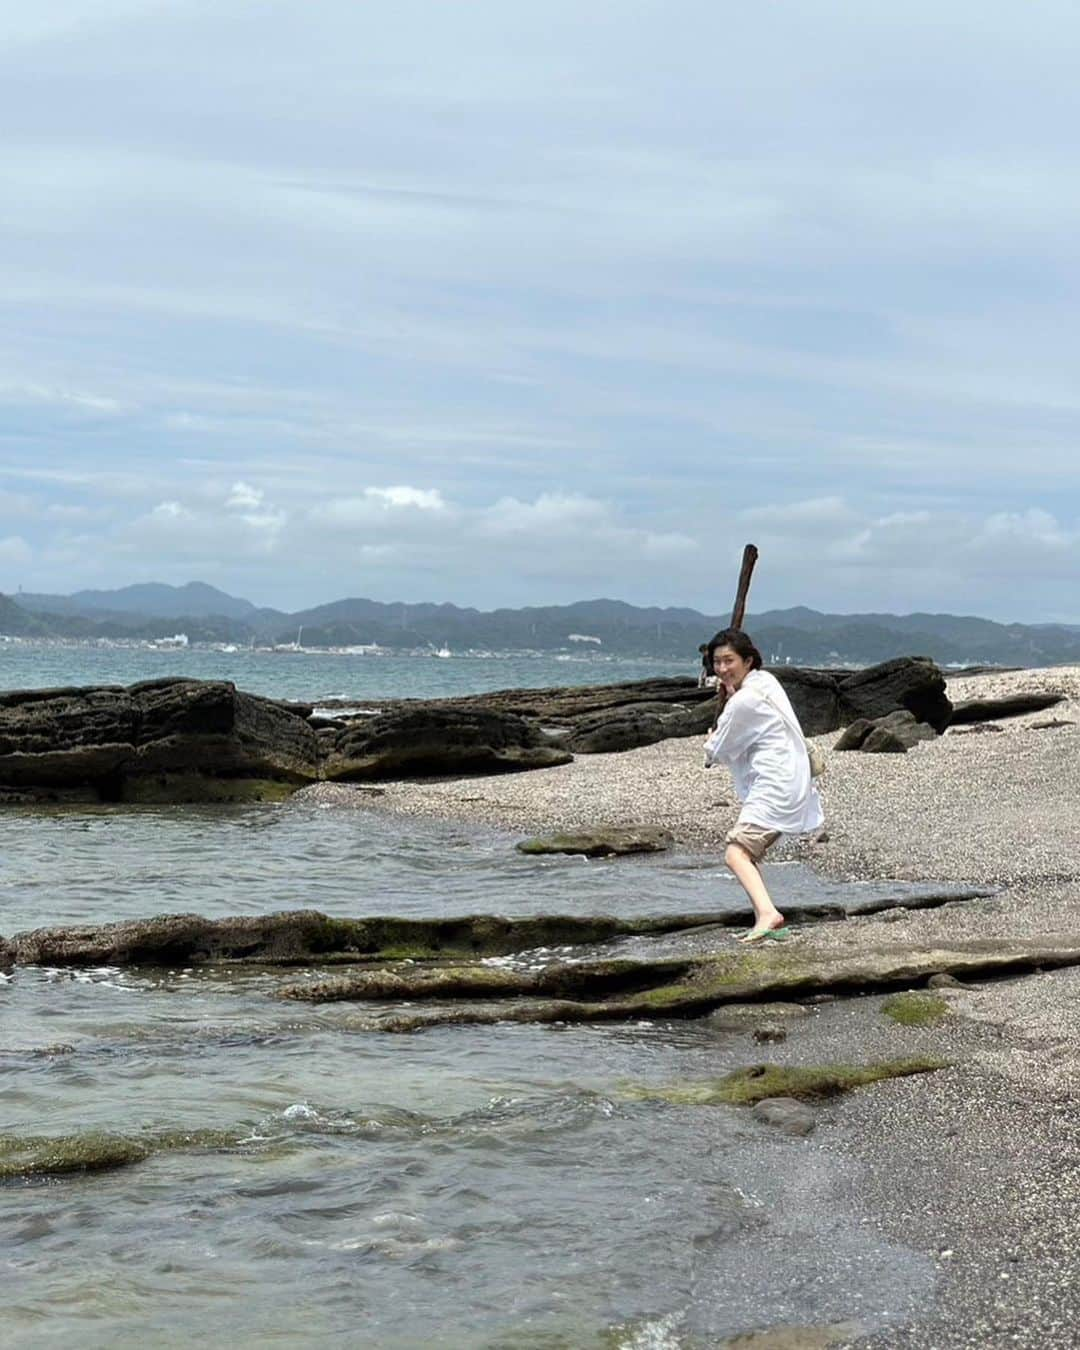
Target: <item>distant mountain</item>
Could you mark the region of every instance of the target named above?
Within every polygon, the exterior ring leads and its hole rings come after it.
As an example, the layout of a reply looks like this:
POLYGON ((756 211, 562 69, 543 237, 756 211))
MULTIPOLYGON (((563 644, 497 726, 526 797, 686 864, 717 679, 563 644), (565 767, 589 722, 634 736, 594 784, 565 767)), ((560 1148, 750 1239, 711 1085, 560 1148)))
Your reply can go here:
MULTIPOLYGON (((313 648, 376 644, 394 650, 588 651, 617 655, 679 656, 686 659, 688 671, 696 667, 698 645, 727 623, 726 617, 684 608, 637 607, 618 600, 597 599, 566 605, 484 611, 447 604, 386 603, 359 597, 345 598, 292 614, 265 608, 194 581, 183 587, 148 584, 107 591, 82 591, 70 596, 19 595, 13 599, 0 598, 0 633, 73 637, 156 638, 183 630, 191 641, 294 643, 313 648)), ((900 655, 923 654, 945 664, 1049 665, 1080 661, 1080 626, 1002 624, 973 616, 921 613, 900 616, 881 613, 827 614, 801 606, 747 615, 746 626, 771 664, 866 665, 900 655)))
POLYGON ((83 590, 67 596, 20 593, 16 602, 25 609, 39 613, 89 617, 100 615, 134 615, 146 618, 217 617, 248 620, 260 612, 251 601, 234 597, 202 582, 191 582, 179 587, 157 583, 136 584, 114 590, 83 590))
POLYGON ((0 594, 0 634, 15 636, 38 636, 47 634, 48 626, 42 620, 28 612, 6 595, 0 594))

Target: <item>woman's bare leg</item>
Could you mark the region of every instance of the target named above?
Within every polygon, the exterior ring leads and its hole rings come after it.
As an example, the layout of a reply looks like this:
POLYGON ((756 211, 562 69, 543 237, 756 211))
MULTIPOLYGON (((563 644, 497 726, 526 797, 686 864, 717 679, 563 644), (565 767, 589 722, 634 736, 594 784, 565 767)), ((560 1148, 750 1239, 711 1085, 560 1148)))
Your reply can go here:
POLYGON ((768 892, 759 868, 745 848, 736 843, 729 843, 725 852, 725 862, 742 886, 752 904, 755 915, 754 929, 776 929, 784 924, 783 916, 776 908, 768 892))

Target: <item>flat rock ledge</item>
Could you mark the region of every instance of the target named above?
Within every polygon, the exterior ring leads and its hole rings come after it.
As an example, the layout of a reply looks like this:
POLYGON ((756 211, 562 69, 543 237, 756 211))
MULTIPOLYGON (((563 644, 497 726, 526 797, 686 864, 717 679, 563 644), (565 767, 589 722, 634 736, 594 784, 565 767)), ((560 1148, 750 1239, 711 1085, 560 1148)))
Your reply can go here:
POLYGON ((213 920, 196 914, 166 915, 99 925, 76 925, 41 928, 0 939, 0 964, 85 967, 97 965, 186 967, 210 964, 272 965, 323 965, 367 961, 434 960, 465 957, 501 957, 520 951, 598 943, 626 937, 660 935, 715 924, 716 915, 685 913, 626 920, 610 916, 541 915, 517 918, 488 915, 425 919, 386 917, 337 919, 311 909, 213 920))
MULTIPOLYGON (((212 963, 275 965, 322 965, 363 961, 434 960, 461 957, 500 957, 540 949, 575 947, 633 937, 656 937, 746 925, 745 913, 686 912, 623 919, 612 915, 537 915, 512 918, 491 914, 414 919, 385 916, 334 918, 315 910, 294 910, 262 915, 212 919, 196 914, 171 914, 96 925, 82 924, 39 928, 0 939, 0 969, 20 965, 88 966, 101 965, 191 966, 212 963)), ((790 921, 835 919, 890 910, 898 906, 920 909, 991 896, 995 890, 947 885, 938 889, 857 896, 847 903, 828 901, 790 909, 790 921)))
POLYGON ((1032 691, 998 698, 974 699, 954 705, 949 726, 977 724, 1009 718, 1046 710, 1065 701, 1065 694, 1058 692, 1041 693, 1032 691))
POLYGON ((615 960, 555 963, 539 969, 475 962, 444 965, 396 964, 331 978, 313 978, 281 987, 279 997, 307 1002, 431 1003, 430 1009, 396 1011, 371 1021, 371 1030, 410 1031, 433 1025, 509 1022, 579 1022, 699 1016, 722 1004, 757 999, 803 997, 822 992, 851 992, 906 987, 943 972, 960 977, 984 977, 1080 965, 1080 936, 1056 939, 990 940, 911 946, 872 946, 856 953, 816 950, 808 944, 777 945, 681 960, 615 960))

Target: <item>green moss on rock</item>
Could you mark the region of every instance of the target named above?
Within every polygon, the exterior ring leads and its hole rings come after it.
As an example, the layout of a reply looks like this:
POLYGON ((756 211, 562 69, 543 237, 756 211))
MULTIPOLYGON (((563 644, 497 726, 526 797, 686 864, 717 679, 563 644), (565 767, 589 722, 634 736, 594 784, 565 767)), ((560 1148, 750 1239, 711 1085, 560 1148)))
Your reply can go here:
POLYGON ((70 1135, 40 1136, 0 1135, 0 1181, 44 1176, 94 1172, 114 1169, 142 1162, 156 1152, 172 1151, 221 1150, 238 1148, 240 1136, 235 1129, 166 1129, 138 1137, 102 1131, 88 1131, 70 1135))
POLYGON ((950 1013, 949 1003, 941 995, 919 992, 906 992, 890 996, 882 1005, 882 1012, 893 1021, 905 1026, 919 1026, 936 1025, 945 1019, 950 1013))
POLYGON ((148 1145, 134 1138, 102 1132, 88 1132, 82 1134, 58 1136, 0 1136, 0 1179, 54 1175, 114 1169, 143 1161, 152 1152, 148 1145))
POLYGON ((760 1064, 737 1070, 718 1079, 658 1088, 635 1086, 628 1089, 628 1095, 637 1100, 661 1100, 684 1105, 709 1105, 713 1104, 752 1105, 767 1098, 788 1097, 806 1101, 838 1095, 856 1088, 887 1079, 934 1071, 949 1066, 946 1061, 931 1059, 909 1059, 865 1065, 837 1064, 805 1068, 760 1064))

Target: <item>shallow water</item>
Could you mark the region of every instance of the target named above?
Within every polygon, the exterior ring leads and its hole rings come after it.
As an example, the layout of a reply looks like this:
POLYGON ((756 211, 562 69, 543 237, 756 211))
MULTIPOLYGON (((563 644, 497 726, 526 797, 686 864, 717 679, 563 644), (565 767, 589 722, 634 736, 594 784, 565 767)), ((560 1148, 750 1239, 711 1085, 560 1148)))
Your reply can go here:
MULTIPOLYGON (((644 1022, 632 1025, 443 1027, 405 1036, 374 1033, 358 1004, 298 1005, 272 996, 296 972, 20 969, 0 981, 0 1135, 64 1135, 96 1130, 142 1139, 157 1151, 122 1170, 0 1184, 0 1281, 5 1346, 309 1346, 523 1350, 701 1347, 755 1326, 856 1321, 868 1326, 909 1318, 926 1299, 934 1274, 922 1257, 881 1242, 859 1209, 857 1169, 820 1134, 782 1139, 741 1110, 632 1100, 625 1085, 712 1077, 762 1057, 753 1042, 698 1022, 644 1022), (158 1148, 175 1129, 224 1131, 215 1141, 158 1148)), ((507 834, 289 802, 279 807, 7 809, 0 817, 0 932, 183 911, 219 916, 312 907, 334 915, 710 913, 744 904, 718 858, 682 852, 610 861, 521 857, 507 834)), ((620 663, 322 657, 305 654, 160 653, 30 645, 0 648, 0 688, 130 681, 167 674, 223 676, 257 692, 298 698, 420 696, 513 686, 628 679, 676 670, 620 663)), ((783 906, 855 894, 793 863, 770 868, 769 882, 783 906)))
MULTIPOLYGON (((628 1100, 625 1084, 711 1077, 755 1059, 751 1043, 692 1022, 593 1027, 448 1027, 400 1037, 368 1032, 357 1005, 304 1006, 271 997, 290 973, 20 969, 0 987, 2 1132, 19 1135, 99 1130, 147 1138, 176 1127, 227 1131, 216 1146, 165 1150, 117 1172, 9 1184, 0 1190, 0 1272, 7 1345, 73 1340, 80 1345, 314 1343, 327 1339, 380 1347, 691 1345, 775 1321, 887 1320, 909 1315, 933 1276, 917 1256, 869 1239, 851 1199, 857 1180, 849 1163, 815 1140, 780 1140, 739 1110, 628 1100)), ((506 834, 402 823, 372 812, 338 812, 295 804, 276 807, 12 811, 3 816, 0 930, 184 910, 219 915, 313 906, 334 914, 698 912, 741 904, 736 886, 714 859, 678 854, 604 862, 520 857, 506 834)), ((836 894, 803 866, 777 866, 770 877, 779 895, 836 894)))

